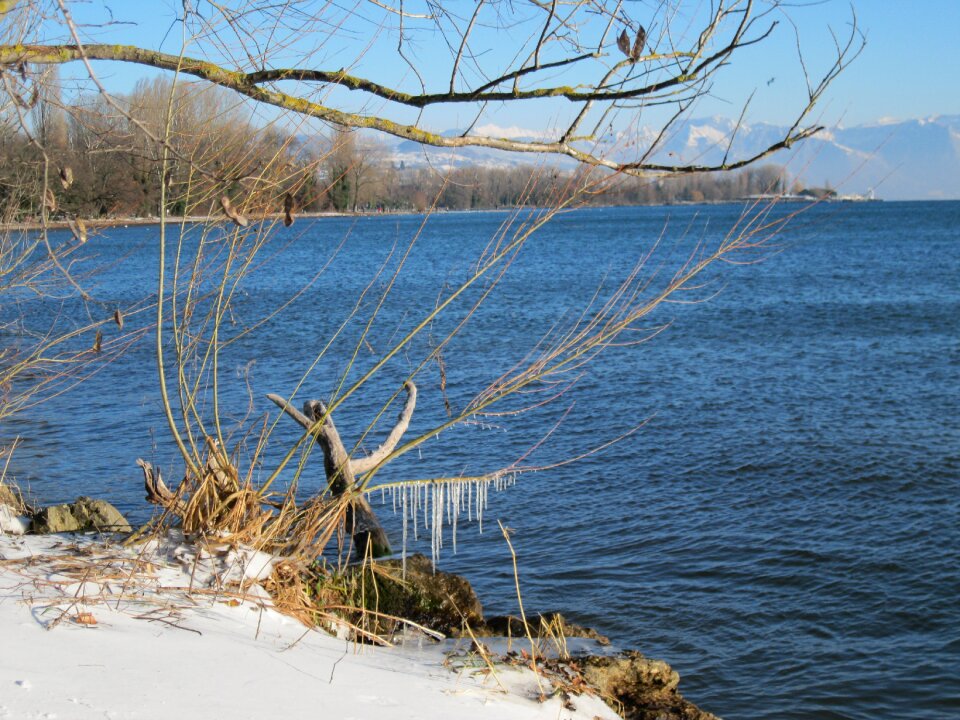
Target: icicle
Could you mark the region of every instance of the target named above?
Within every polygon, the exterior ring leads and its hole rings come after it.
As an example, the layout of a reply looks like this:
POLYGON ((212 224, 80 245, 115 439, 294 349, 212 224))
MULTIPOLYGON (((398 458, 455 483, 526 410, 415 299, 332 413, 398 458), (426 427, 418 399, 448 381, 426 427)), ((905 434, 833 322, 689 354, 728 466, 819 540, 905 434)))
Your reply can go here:
POLYGON ((429 483, 429 487, 425 487, 424 498, 424 516, 425 528, 431 529, 431 518, 429 513, 432 511, 431 507, 431 503, 433 496, 435 493, 435 487, 433 483, 429 483))
MULTIPOLYGON (((454 519, 456 515, 456 508, 455 504, 456 498, 456 492, 458 483, 452 483, 447 489, 447 499, 446 503, 447 511, 447 525, 451 528, 451 532, 454 532, 454 519)), ((455 546, 455 535, 452 541, 454 548, 455 546)))
POLYGON ((452 524, 452 508, 451 504, 452 498, 452 492, 455 486, 455 484, 449 488, 447 494, 445 506, 446 517, 446 521, 448 525, 452 524))
POLYGON ((443 545, 444 507, 444 500, 445 484, 441 483, 436 483, 435 512, 435 530, 437 541, 437 555, 439 559, 439 552, 443 545))
POLYGON ((408 494, 405 488, 401 488, 402 500, 402 547, 401 551, 402 571, 402 580, 406 580, 406 562, 408 535, 408 494))
POLYGON ((412 498, 411 517, 413 522, 414 532, 414 539, 418 541, 418 523, 419 493, 419 485, 414 485, 411 489, 412 498))
POLYGON ((487 481, 485 480, 479 480, 477 487, 477 500, 476 504, 477 512, 477 518, 479 529, 479 533, 482 534, 483 530, 483 510, 486 502, 485 497, 487 481))
POLYGON ((442 483, 438 484, 437 511, 437 530, 438 558, 439 556, 439 551, 443 546, 443 534, 444 520, 443 516, 444 512, 444 497, 446 490, 446 485, 442 483))
POLYGON ((457 554, 457 524, 458 518, 462 509, 461 505, 462 499, 462 487, 461 483, 457 483, 452 490, 452 501, 453 509, 451 527, 453 553, 457 554))
MULTIPOLYGON (((479 534, 483 532, 483 513, 487 508, 491 486, 495 492, 500 492, 516 484, 517 472, 490 475, 486 477, 459 481, 452 479, 445 482, 430 481, 390 487, 391 502, 395 513, 399 508, 402 515, 403 542, 401 555, 404 578, 406 570, 407 545, 410 540, 410 524, 413 523, 413 541, 419 541, 419 517, 422 511, 424 530, 430 533, 432 561, 437 564, 444 545, 444 525, 450 526, 453 552, 458 551, 459 518, 465 511, 469 522, 477 521, 479 534)), ((386 504, 386 489, 381 487, 381 503, 386 504)))
POLYGON ((442 511, 442 507, 438 501, 440 490, 442 485, 438 483, 433 483, 431 490, 431 505, 432 515, 431 540, 432 560, 435 568, 437 563, 439 555, 439 541, 441 533, 442 511))

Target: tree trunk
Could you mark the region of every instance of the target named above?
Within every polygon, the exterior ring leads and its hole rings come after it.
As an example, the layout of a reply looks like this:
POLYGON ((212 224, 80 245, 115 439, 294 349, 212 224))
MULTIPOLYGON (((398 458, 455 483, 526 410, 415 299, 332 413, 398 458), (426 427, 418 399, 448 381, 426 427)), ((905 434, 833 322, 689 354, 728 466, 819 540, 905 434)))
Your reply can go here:
POLYGON ((363 557, 370 551, 373 557, 380 557, 392 553, 388 537, 378 520, 373 510, 364 496, 354 492, 356 481, 350 462, 349 457, 331 417, 321 401, 308 401, 304 406, 304 415, 314 423, 325 418, 315 434, 324 456, 324 468, 328 486, 333 496, 339 496, 345 493, 355 493, 351 499, 346 520, 346 528, 353 539, 357 555, 363 557))

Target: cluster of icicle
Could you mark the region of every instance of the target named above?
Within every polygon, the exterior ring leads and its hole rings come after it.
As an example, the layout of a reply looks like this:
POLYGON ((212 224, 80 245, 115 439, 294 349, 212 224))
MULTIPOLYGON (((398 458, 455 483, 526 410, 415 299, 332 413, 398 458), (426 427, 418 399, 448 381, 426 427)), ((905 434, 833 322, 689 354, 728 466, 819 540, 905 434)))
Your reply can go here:
POLYGON ((405 563, 409 533, 411 525, 414 539, 419 539, 422 519, 422 529, 431 533, 431 546, 432 560, 435 566, 444 543, 443 530, 445 525, 450 527, 453 550, 456 554, 458 519, 465 513, 468 521, 477 520, 481 534, 483 530, 483 512, 487 505, 489 490, 500 491, 515 484, 516 476, 513 472, 488 477, 457 480, 430 481, 390 487, 381 491, 381 499, 385 504, 387 494, 391 497, 394 514, 398 511, 402 513, 402 557, 405 563))

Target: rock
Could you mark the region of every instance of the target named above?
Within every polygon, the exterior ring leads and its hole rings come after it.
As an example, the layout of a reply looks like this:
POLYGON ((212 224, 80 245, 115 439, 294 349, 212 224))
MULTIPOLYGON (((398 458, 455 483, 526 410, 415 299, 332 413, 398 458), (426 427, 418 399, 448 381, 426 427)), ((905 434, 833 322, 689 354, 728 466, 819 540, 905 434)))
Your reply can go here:
POLYGON ((586 681, 626 720, 717 720, 715 716, 701 710, 681 696, 677 689, 680 676, 666 662, 649 659, 634 650, 612 656, 587 656, 576 660, 586 681))
POLYGON ((42 534, 62 532, 75 532, 80 530, 80 526, 68 505, 60 505, 40 509, 33 519, 31 526, 31 531, 38 534, 42 534))
POLYGON ((38 534, 94 531, 101 532, 129 532, 133 529, 119 511, 109 503, 103 500, 96 500, 86 497, 79 497, 74 503, 43 508, 34 515, 31 527, 32 532, 38 534))
MULTIPOLYGON (((594 629, 586 627, 567 621, 561 613, 546 613, 533 616, 527 619, 533 637, 545 637, 560 630, 565 638, 586 638, 594 640, 601 645, 610 645, 609 639, 594 629)), ((526 630, 520 617, 506 615, 487 618, 483 624, 473 629, 476 636, 493 637, 507 636, 517 638, 526 636, 526 630)))
POLYGON ((132 528, 120 512, 111 504, 103 500, 94 500, 89 498, 81 497, 73 505, 73 515, 80 523, 84 530, 92 529, 102 532, 131 532, 132 528))
MULTIPOLYGON (((452 637, 465 637, 472 634, 478 637, 526 637, 526 631, 520 618, 513 616, 497 616, 484 620, 481 604, 469 581, 459 575, 436 570, 430 560, 422 554, 414 554, 406 559, 406 575, 404 580, 402 560, 389 560, 355 568, 352 584, 359 587, 351 597, 336 599, 331 596, 325 598, 329 604, 360 605, 381 614, 404 618, 452 637)), ((529 618, 531 632, 536 637, 547 637, 559 627, 566 638, 590 638, 605 646, 610 640, 595 630, 569 622, 559 613, 547 613, 529 618)), ((368 631, 388 634, 397 629, 397 622, 365 618, 363 627, 368 631)))
MULTIPOLYGON (((414 554, 406 559, 406 575, 403 579, 402 561, 398 560, 379 562, 359 570, 363 575, 363 595, 365 607, 376 612, 406 619, 448 635, 461 635, 466 620, 471 626, 481 624, 483 620, 481 604, 470 584, 465 578, 454 574, 435 570, 430 560, 421 554, 414 554)), ((392 623, 381 621, 379 630, 388 632, 393 629, 392 623)))
MULTIPOLYGON (((430 560, 419 553, 407 558, 405 580, 400 559, 356 566, 344 576, 328 576, 333 582, 321 582, 314 587, 317 607, 336 605, 362 606, 379 614, 346 613, 346 619, 366 632, 387 635, 399 629, 400 623, 382 616, 404 618, 454 637, 467 636, 465 621, 469 624, 471 633, 478 637, 524 637, 526 633, 522 620, 514 616, 495 616, 484 621, 481 605, 469 582, 462 576, 435 570, 430 560)), ((561 694, 594 691, 626 720, 719 720, 713 715, 701 710, 678 693, 679 675, 666 662, 649 659, 635 650, 606 656, 588 655, 541 659, 540 667, 547 677, 557 679, 561 694)), ((560 626, 566 638, 588 638, 605 645, 610 641, 595 630, 567 622, 560 613, 547 613, 529 618, 531 634, 546 638, 560 626)))

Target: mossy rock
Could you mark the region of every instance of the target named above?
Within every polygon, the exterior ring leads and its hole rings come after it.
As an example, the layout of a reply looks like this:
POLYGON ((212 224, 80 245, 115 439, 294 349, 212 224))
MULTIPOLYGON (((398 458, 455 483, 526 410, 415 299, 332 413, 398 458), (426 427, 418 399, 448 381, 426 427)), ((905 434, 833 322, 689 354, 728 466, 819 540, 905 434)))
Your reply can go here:
MULTIPOLYGON (((466 621, 472 626, 483 623, 482 607, 470 583, 462 576, 435 570, 430 560, 420 553, 407 558, 405 576, 401 560, 379 562, 356 569, 352 582, 357 591, 357 601, 361 600, 364 607, 378 613, 406 619, 450 636, 461 635, 466 621)), ((373 618, 367 620, 373 622, 377 632, 389 632, 398 628, 390 620, 373 618)))
POLYGON ((103 500, 96 500, 86 497, 79 497, 74 503, 47 507, 40 510, 32 517, 31 532, 38 534, 80 532, 94 531, 101 532, 129 532, 133 529, 120 512, 111 504, 103 500))
POLYGON ((592 656, 576 659, 584 678, 626 720, 718 720, 711 714, 703 711, 682 697, 678 691, 679 675, 665 662, 647 658, 635 650, 612 656, 592 656))

